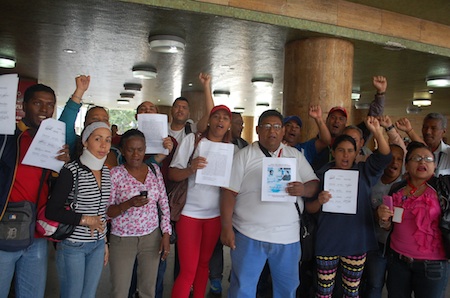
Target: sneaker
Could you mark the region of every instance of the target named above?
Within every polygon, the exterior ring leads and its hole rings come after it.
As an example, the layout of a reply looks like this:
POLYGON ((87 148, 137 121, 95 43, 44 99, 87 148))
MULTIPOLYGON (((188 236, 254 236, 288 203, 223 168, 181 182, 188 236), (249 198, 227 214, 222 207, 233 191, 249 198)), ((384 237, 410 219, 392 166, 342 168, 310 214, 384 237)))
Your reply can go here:
POLYGON ((222 289, 221 280, 219 279, 213 279, 211 280, 210 281, 210 292, 213 294, 220 294, 222 293, 222 289))

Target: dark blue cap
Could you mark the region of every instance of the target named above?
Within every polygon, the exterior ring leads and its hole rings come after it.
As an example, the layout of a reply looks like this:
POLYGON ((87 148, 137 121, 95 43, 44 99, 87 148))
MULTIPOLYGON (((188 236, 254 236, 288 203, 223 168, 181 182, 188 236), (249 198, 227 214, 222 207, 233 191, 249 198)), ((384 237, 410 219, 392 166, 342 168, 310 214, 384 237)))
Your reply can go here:
POLYGON ((283 119, 283 125, 287 125, 285 124, 291 121, 295 121, 301 128, 302 126, 302 119, 301 121, 300 117, 294 115, 292 116, 288 116, 283 119))

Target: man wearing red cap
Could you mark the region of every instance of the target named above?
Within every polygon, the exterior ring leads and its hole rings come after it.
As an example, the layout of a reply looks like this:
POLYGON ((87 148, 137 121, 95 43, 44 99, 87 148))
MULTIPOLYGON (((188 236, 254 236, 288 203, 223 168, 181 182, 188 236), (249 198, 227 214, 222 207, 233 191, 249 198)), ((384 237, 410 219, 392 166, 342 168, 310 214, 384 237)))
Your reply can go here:
MULTIPOLYGON (((348 113, 344 107, 337 106, 330 109, 326 122, 326 124, 330 132, 332 139, 333 140, 342 134, 347 124, 348 113)), ((385 77, 381 76, 374 76, 372 81, 373 85, 377 91, 374 99, 371 103, 369 109, 368 116, 375 116, 375 117, 383 115, 384 110, 385 94, 387 87, 387 81, 385 77)), ((318 170, 324 165, 332 160, 329 147, 323 151, 313 160, 312 166, 316 172, 318 170)), ((366 142, 370 134, 364 124, 364 122, 357 125, 363 132, 364 139, 366 142)))

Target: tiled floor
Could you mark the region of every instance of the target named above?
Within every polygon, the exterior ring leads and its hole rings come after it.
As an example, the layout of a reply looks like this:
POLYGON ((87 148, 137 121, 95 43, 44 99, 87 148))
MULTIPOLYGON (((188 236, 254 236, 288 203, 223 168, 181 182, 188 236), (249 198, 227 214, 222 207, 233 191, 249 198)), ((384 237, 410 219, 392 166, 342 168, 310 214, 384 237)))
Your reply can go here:
MULTIPOLYGON (((45 298, 59 298, 59 290, 55 264, 55 251, 51 244, 49 247, 49 262, 46 291, 45 298)), ((106 266, 103 271, 99 286, 98 287, 96 298, 110 298, 109 266, 106 266)), ((173 267, 174 259, 173 254, 170 254, 168 260, 168 265, 165 277, 164 286, 164 298, 171 298, 171 289, 173 285, 173 267)), ((229 284, 227 280, 229 275, 231 264, 229 254, 229 247, 224 247, 224 278, 222 283, 223 289, 222 297, 227 297, 227 292, 229 284)), ((450 278, 449 280, 445 297, 450 297, 450 278)), ((385 289, 383 292, 383 298, 387 298, 387 293, 385 289)), ((218 296, 213 296, 207 293, 205 297, 211 298, 218 296)))
MULTIPOLYGON (((53 247, 49 245, 49 256, 48 269, 47 284, 45 296, 47 298, 59 298, 59 288, 55 262, 55 251, 53 247)), ((96 298, 110 298, 109 266, 106 266, 103 271, 97 291, 96 298)), ((173 285, 173 266, 174 260, 173 253, 170 253, 168 260, 168 265, 164 282, 164 298, 171 298, 171 289, 173 285)), ((225 247, 224 250, 224 274, 223 289, 222 297, 227 297, 228 282, 227 279, 229 275, 230 269, 229 248, 225 247)), ((218 297, 207 294, 206 297, 218 297)), ((173 252, 173 247, 171 249, 173 252)), ((208 289, 209 291, 209 284, 208 289)))

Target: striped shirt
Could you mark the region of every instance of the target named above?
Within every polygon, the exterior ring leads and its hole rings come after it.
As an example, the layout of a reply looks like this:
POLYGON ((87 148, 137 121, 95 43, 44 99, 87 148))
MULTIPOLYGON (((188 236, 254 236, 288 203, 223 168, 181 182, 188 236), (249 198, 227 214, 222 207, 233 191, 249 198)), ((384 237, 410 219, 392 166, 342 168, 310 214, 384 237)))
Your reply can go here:
POLYGON ((47 205, 47 214, 49 211, 53 214, 50 219, 64 223, 78 225, 72 234, 68 239, 77 242, 89 242, 105 238, 106 229, 101 233, 95 231, 92 237, 89 227, 79 225, 82 215, 91 215, 89 216, 101 215, 103 220, 105 220, 106 207, 110 194, 111 189, 110 172, 108 168, 104 165, 101 174, 101 187, 99 188, 95 177, 90 169, 81 164, 78 159, 69 163, 65 164, 52 191, 52 195, 47 205), (78 174, 78 188, 77 203, 74 211, 64 209, 67 203, 72 203, 75 195, 75 183, 78 174))

